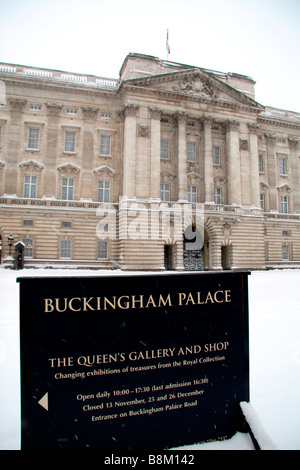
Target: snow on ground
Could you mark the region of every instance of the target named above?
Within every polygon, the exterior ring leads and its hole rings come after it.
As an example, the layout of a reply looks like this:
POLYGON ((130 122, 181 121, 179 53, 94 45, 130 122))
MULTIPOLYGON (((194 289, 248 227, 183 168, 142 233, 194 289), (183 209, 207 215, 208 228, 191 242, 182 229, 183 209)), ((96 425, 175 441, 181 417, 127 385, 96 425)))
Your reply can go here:
MULTIPOLYGON (((264 272, 253 272, 249 278, 249 321, 250 343, 250 395, 251 407, 247 408, 254 428, 264 439, 265 448, 274 447, 279 450, 300 450, 300 303, 299 299, 300 289, 300 270, 276 270, 264 272)), ((72 270, 30 269, 17 272, 0 268, 0 449, 20 449, 20 416, 19 341, 19 286, 16 282, 16 278, 22 276, 92 276, 99 275, 100 271, 72 270)), ((184 449, 197 450, 249 450, 253 449, 249 435, 238 433, 228 441, 187 446, 184 449)), ((116 271, 105 271, 104 274, 115 275, 116 271)))

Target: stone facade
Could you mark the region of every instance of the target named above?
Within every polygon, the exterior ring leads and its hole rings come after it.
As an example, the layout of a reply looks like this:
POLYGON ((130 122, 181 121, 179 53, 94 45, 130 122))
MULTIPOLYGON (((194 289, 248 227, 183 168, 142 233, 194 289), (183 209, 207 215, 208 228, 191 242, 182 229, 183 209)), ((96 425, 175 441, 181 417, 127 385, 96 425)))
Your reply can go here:
POLYGON ((255 101, 254 82, 251 78, 237 74, 216 72, 197 67, 165 61, 139 54, 129 54, 123 63, 118 80, 8 64, 0 64, 0 235, 2 243, 1 262, 5 263, 9 255, 8 236, 13 233, 14 242, 21 241, 25 244, 25 266, 77 266, 147 270, 262 269, 277 267, 300 267, 300 114, 263 106, 255 101))

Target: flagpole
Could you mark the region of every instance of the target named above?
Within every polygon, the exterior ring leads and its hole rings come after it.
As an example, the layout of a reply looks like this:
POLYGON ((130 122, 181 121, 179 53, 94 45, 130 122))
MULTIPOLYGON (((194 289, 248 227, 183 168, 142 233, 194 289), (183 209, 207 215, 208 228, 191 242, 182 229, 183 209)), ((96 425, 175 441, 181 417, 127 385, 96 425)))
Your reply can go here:
POLYGON ((169 41, 169 31, 167 28, 167 36, 166 41, 167 57, 167 62, 169 57, 170 52, 169 41))

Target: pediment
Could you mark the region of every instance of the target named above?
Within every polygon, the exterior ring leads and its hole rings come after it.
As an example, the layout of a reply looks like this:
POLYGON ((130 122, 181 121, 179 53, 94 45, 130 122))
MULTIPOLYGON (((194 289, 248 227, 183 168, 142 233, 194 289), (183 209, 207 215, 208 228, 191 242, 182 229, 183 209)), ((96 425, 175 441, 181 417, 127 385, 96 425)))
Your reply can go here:
POLYGON ((198 73, 189 74, 189 73, 179 77, 175 80, 170 81, 160 88, 170 91, 186 95, 193 96, 197 96, 205 98, 218 98, 220 94, 219 90, 213 85, 209 79, 206 79, 198 73))
POLYGON ((282 193, 286 192, 289 193, 293 190, 292 189, 288 184, 283 184, 279 186, 276 188, 280 191, 278 192, 284 192, 282 193))
POLYGON ((216 175, 215 174, 214 179, 215 186, 219 188, 227 182, 227 179, 222 175, 216 175))
POLYGON ((194 171, 190 171, 192 172, 187 173, 187 178, 190 180, 194 180, 192 181, 202 179, 202 176, 198 173, 194 171))
POLYGON ((99 167, 95 169, 94 168, 94 173, 98 175, 98 176, 102 174, 103 172, 109 174, 113 175, 113 176, 118 172, 112 168, 106 165, 104 165, 99 167))
POLYGON ((177 72, 168 73, 139 79, 133 79, 127 80, 123 83, 131 86, 142 87, 163 92, 179 94, 186 96, 203 99, 223 101, 229 103, 241 104, 264 109, 256 101, 245 94, 228 85, 212 74, 200 69, 194 69, 177 72))
POLYGON ((270 188, 269 187, 268 183, 264 182, 265 181, 260 181, 260 187, 262 191, 266 191, 270 188))
POLYGON ((79 167, 71 163, 65 163, 67 164, 63 164, 57 167, 57 169, 60 173, 64 174, 68 173, 72 174, 76 174, 80 172, 81 170, 79 167))
POLYGON ((26 170, 31 169, 38 171, 42 170, 44 167, 44 165, 34 160, 27 160, 29 161, 22 162, 19 164, 20 168, 22 168, 26 170))
POLYGON ((162 169, 161 172, 161 177, 163 182, 165 183, 172 179, 176 178, 176 174, 172 171, 168 169, 162 169))

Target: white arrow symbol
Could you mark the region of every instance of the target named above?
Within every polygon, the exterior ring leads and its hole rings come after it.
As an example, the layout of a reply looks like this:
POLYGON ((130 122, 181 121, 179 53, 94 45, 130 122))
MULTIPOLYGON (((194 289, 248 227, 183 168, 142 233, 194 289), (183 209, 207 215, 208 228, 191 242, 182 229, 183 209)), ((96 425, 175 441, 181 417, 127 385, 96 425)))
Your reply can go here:
POLYGON ((40 404, 44 409, 48 411, 48 391, 38 402, 38 404, 40 404))

